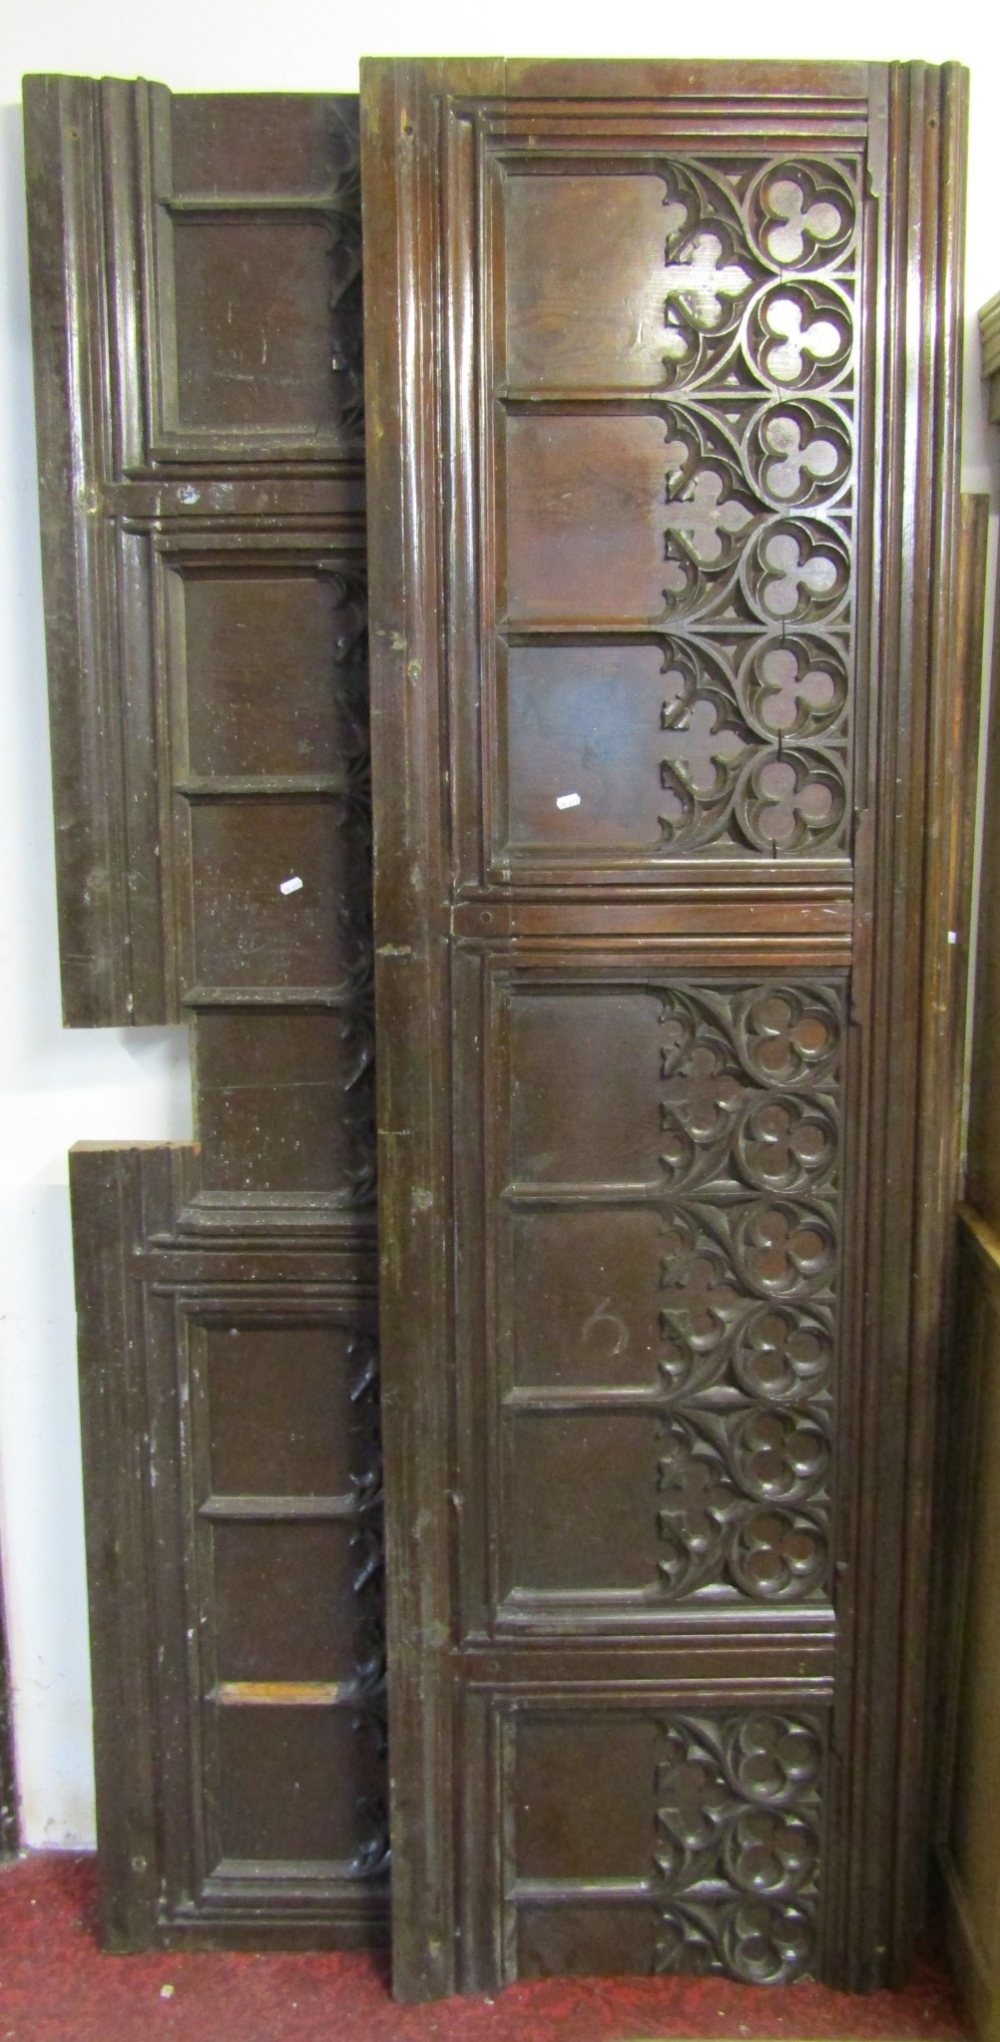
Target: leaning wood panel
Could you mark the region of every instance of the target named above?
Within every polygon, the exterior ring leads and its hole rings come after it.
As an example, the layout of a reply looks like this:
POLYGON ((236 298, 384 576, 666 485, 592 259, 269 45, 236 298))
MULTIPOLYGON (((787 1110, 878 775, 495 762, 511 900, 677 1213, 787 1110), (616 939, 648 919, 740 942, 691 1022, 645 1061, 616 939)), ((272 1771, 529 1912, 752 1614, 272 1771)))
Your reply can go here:
POLYGON ((957 1524, 952 1549, 949 1697, 952 1715, 943 1798, 945 1819, 937 1842, 949 1943, 960 1987, 980 2042, 993 2042, 1000 2031, 1000 1871, 996 1698, 1000 1653, 994 1556, 1000 1524, 1000 1242, 992 1228, 967 1206, 960 1217, 960 1273, 953 1336, 953 1430, 950 1491, 957 1524))
POLYGON ((557 1970, 691 1969, 869 1987, 905 1971, 924 1880, 929 1527, 941 1287, 954 1171, 955 1058, 938 1025, 942 997, 962 1006, 949 937, 960 925, 962 844, 942 827, 942 784, 966 756, 953 575, 964 75, 921 67, 389 63, 367 66, 362 93, 371 516, 382 1325, 386 1379, 396 1986, 408 1998, 557 1970), (751 1853, 761 1823, 776 1840, 775 1875, 762 1893, 751 1853))
MULTIPOLYGON (((994 1784, 997 1778, 996 1691, 1000 1660, 994 1556, 1000 1476, 998 1369, 1000 1362, 1000 1180, 997 1169, 996 1041, 1000 996, 997 875, 1000 868, 1000 767, 999 638, 994 637, 990 725, 986 741, 985 791, 975 977, 976 994, 970 1078, 967 1188, 960 1218, 960 1280, 952 1335, 949 1376, 949 1449, 946 1476, 951 1532, 945 1559, 945 1729, 937 1841, 948 1931, 957 1973, 977 2034, 989 2042, 1000 2033, 1000 1878, 994 1784)), ((1000 299, 994 299, 980 315, 983 369, 991 390, 991 416, 1000 420, 1000 299)))
POLYGON ((70 1156, 78 1301, 103 1925, 112 1948, 217 1943, 251 1947, 367 1943, 380 1939, 385 1908, 384 1673, 381 1638, 378 1411, 374 1292, 351 1251, 303 1238, 294 1247, 238 1241, 224 1251, 185 1224, 199 1174, 196 1154, 184 1147, 80 1145, 70 1156))
POLYGON ((312 96, 174 98, 156 85, 29 79, 26 112, 66 1015, 71 1022, 187 1021, 192 1029, 197 1149, 89 1150, 73 1158, 103 1918, 110 1944, 367 1942, 384 1936, 387 1869, 378 1407, 374 1299, 374 1168, 365 558, 360 369, 360 230, 356 101, 312 96))

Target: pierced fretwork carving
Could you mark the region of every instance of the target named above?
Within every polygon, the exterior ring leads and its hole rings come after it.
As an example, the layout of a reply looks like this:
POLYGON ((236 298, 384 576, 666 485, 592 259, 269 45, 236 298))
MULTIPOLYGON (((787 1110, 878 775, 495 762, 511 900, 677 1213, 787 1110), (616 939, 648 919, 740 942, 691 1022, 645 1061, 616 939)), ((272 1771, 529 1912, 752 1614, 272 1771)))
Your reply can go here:
POLYGON ((662 1757, 657 1765, 654 1861, 662 1897, 656 1971, 727 1975, 749 1983, 783 1983, 809 1976, 815 1959, 823 1747, 819 1726, 809 1718, 759 1710, 751 1713, 671 1717, 662 1724, 662 1757))
POLYGON ((328 253, 331 280, 329 298, 332 370, 338 394, 338 430, 344 435, 345 451, 355 447, 359 457, 363 454, 363 334, 360 155, 358 108, 341 101, 330 106, 331 167, 334 183, 331 196, 328 253))
POLYGON ((671 684, 662 715, 672 740, 662 757, 661 852, 700 852, 724 844, 775 857, 842 848, 848 811, 847 712, 850 667, 851 509, 849 490, 853 461, 853 254, 857 205, 848 176, 833 164, 803 159, 750 167, 679 163, 664 167, 668 224, 665 374, 673 392, 698 401, 668 407, 665 613, 678 637, 664 659, 671 684), (779 631, 781 637, 726 646, 725 619, 779 631), (788 627, 830 633, 822 649, 802 637, 785 653, 788 627), (761 405, 761 384, 776 393, 761 405))
POLYGON ((830 1397, 837 1260, 837 1185, 841 1016, 837 994, 819 985, 736 988, 665 988, 660 1025, 662 1164, 670 1194, 660 1242, 661 1382, 674 1407, 661 1423, 657 1473, 661 1587, 674 1598, 723 1587, 759 1601, 799 1600, 823 1589, 827 1575, 830 1397))

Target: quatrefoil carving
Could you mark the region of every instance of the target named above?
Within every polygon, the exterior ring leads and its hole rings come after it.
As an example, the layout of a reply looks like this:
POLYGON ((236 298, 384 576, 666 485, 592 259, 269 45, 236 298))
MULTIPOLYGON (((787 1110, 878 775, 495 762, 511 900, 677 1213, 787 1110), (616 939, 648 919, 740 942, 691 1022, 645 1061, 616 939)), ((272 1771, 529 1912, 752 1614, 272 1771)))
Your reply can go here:
POLYGON ((659 1529, 669 1548, 678 1542, 675 1558, 660 1563, 668 1577, 692 1555, 703 1555, 740 1501, 735 1488, 715 1462, 694 1456, 684 1427, 678 1424, 668 1427, 659 1466, 658 1487, 664 1502, 659 1514, 659 1529))
POLYGON ((754 1598, 787 1600, 802 1597, 819 1584, 826 1565, 826 1536, 811 1520, 794 1512, 774 1508, 760 1511, 740 1526, 730 1557, 730 1567, 739 1586, 754 1598))
POLYGON ((827 1178, 836 1157, 835 1135, 825 1116, 816 1107, 806 1106, 794 1099, 766 1098, 751 1109, 742 1128, 739 1145, 743 1172, 750 1184, 772 1190, 792 1190, 827 1178))
POLYGON ((764 244, 772 258, 782 264, 795 264, 801 260, 810 242, 826 246, 836 241, 843 225, 839 208, 830 201, 819 200, 809 203, 801 183, 791 176, 774 180, 767 189, 766 202, 775 222, 764 231, 764 244))
POLYGON ((764 619, 783 623, 822 619, 838 607, 849 585, 850 560, 842 538, 833 528, 815 525, 808 519, 775 523, 755 537, 745 563, 747 590, 764 619))
POLYGON ((664 699, 661 711, 660 783, 665 797, 659 821, 665 844, 713 834, 726 811, 736 776, 746 754, 747 732, 735 720, 731 707, 717 688, 695 693, 696 684, 682 669, 669 667, 664 679, 673 692, 664 699))
POLYGON ((752 1410, 737 1420, 731 1431, 731 1449, 743 1487, 761 1499, 805 1500, 825 1482, 829 1469, 830 1455, 829 1440, 824 1427, 810 1411, 765 1408, 752 1410))
POLYGON ((798 383, 802 377, 804 357, 810 356, 818 363, 830 362, 842 346, 842 333, 831 319, 819 319, 806 324, 807 316, 801 303, 794 298, 781 296, 770 299, 762 316, 762 322, 773 341, 762 350, 762 365, 769 376, 782 383, 798 383))
POLYGON ((765 260, 782 270, 832 263, 845 253, 853 238, 857 210, 855 197, 846 178, 834 164, 812 159, 802 162, 786 162, 768 167, 748 195, 747 207, 752 237, 765 260))
POLYGON ((804 556, 796 538, 789 534, 776 534, 762 553, 770 576, 764 597, 765 606, 772 615, 779 617, 791 616, 800 606, 805 591, 807 601, 828 597, 836 587, 837 577, 836 563, 821 551, 804 556))
POLYGON ((814 738, 837 729, 848 699, 848 677, 842 654, 835 647, 800 636, 785 636, 778 640, 770 636, 752 647, 739 676, 739 696, 751 724, 769 739, 814 738))
POLYGON ((680 1055, 670 1040, 670 1024, 664 1030, 666 1041, 661 1051, 662 1121, 665 1128, 671 1129, 680 1116, 695 1141, 712 1141, 724 1134, 743 1099, 743 1088, 727 1065, 723 1051, 708 1042, 686 1044, 680 1055))
POLYGON ((788 402, 768 407, 755 419, 747 438, 747 457, 754 482, 764 495, 782 506, 804 506, 829 500, 851 473, 851 440, 843 419, 829 405, 788 402))
POLYGON ((845 806, 845 789, 842 775, 826 761, 805 751, 760 756, 751 768, 741 816, 749 838, 761 849, 789 852, 817 846, 834 836, 842 823, 845 806))
POLYGON ((794 1297, 809 1292, 829 1276, 833 1262, 833 1244, 825 1222, 794 1205, 777 1202, 755 1207, 741 1217, 736 1233, 741 1259, 753 1283, 766 1295, 794 1297))
POLYGON ((751 1396, 778 1399, 813 1391, 826 1383, 832 1370, 832 1343, 828 1332, 816 1321, 804 1317, 800 1310, 786 1306, 769 1305, 760 1307, 742 1329, 733 1354, 733 1371, 741 1387, 751 1396))
POLYGON ((765 992, 753 998, 747 1007, 743 1027, 744 1055, 756 1080, 788 1088, 828 1076, 837 1056, 838 1038, 834 1015, 798 989, 791 988, 765 992))
POLYGON ((755 300, 747 323, 746 344, 752 365, 765 380, 784 389, 804 389, 828 383, 842 372, 851 359, 851 323, 847 305, 829 285, 798 282, 772 285, 755 300))

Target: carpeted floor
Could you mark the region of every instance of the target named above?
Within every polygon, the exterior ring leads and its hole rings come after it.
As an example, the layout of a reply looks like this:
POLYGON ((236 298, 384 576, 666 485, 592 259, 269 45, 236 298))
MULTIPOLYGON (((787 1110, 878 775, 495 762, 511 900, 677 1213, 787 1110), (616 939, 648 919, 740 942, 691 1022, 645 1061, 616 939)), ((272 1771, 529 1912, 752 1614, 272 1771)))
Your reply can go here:
POLYGON ((396 2007, 389 1994, 385 1962, 370 1955, 148 1955, 122 1958, 101 1955, 94 1934, 95 1872, 93 1858, 36 1854, 0 1871, 0 2042, 190 2042, 413 2042, 640 2042, 674 2038, 840 2038, 954 2041, 969 2035, 945 1971, 932 1955, 923 1956, 907 1992, 855 1998, 812 1985, 747 1989, 715 1980, 672 1979, 558 1980, 513 1987, 492 2002, 455 2000, 417 2009, 396 2007))

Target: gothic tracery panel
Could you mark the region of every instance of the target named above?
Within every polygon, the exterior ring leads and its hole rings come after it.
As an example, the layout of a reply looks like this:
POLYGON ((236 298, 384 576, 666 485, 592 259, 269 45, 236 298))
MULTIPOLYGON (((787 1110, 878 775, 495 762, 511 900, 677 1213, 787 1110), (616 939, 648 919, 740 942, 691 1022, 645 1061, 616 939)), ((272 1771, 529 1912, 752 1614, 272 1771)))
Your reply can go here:
POLYGON ((551 164, 511 165, 503 184, 503 231, 510 281, 498 344, 506 577, 498 596, 500 715, 507 846, 517 855, 579 851, 655 866, 681 857, 833 857, 849 849, 857 346, 855 306, 860 217, 855 166, 832 159, 675 159, 641 178, 585 175, 551 164), (591 696, 601 680, 634 733, 631 772, 636 812, 630 841, 608 816, 593 771, 611 737, 606 707, 578 704, 591 738, 585 758, 545 745, 548 690, 520 682, 528 663, 569 689, 574 651, 591 696), (551 244, 554 228, 565 238, 557 324, 542 325, 524 281, 532 251, 551 244), (587 324, 578 283, 588 261, 600 259, 616 276, 615 315, 587 324), (644 685, 629 712, 621 698, 622 677, 641 679, 653 654, 660 655, 659 750, 644 685), (559 809, 568 773, 579 802, 559 809), (614 458, 594 458, 602 431, 614 458), (586 616, 588 640, 571 636, 586 616))
POLYGON ((613 1601, 734 1597, 763 1605, 828 1597, 831 1431, 838 1322, 843 998, 837 983, 567 978, 512 979, 509 996, 512 1097, 532 1103, 530 1113, 512 1109, 510 1179, 503 1186, 507 1273, 488 1344, 501 1346, 510 1327, 504 1407, 510 1504, 498 1510, 511 1531, 507 1596, 572 1594, 585 1583, 613 1601), (550 1482, 579 1480, 592 1508, 568 1522, 546 1508, 550 1482))

